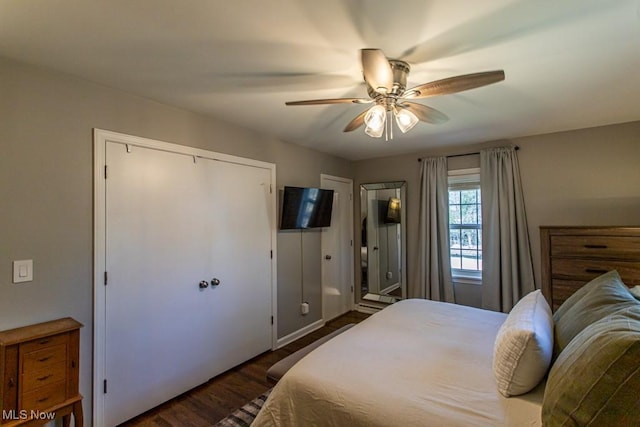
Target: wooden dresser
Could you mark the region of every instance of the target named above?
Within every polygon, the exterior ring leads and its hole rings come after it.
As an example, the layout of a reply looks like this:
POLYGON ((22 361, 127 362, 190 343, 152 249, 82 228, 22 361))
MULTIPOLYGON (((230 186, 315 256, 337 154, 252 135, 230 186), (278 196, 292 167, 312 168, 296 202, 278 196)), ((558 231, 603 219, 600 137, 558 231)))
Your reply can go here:
POLYGON ((28 425, 42 425, 54 418, 62 417, 64 426, 69 426, 71 414, 73 414, 76 426, 81 427, 83 423, 82 406, 82 397, 79 393, 79 329, 83 325, 69 317, 52 321, 0 332, 0 425, 4 427, 28 425))
POLYGON ((592 279, 610 270, 617 270, 625 284, 631 287, 640 284, 640 227, 540 227, 541 235, 541 265, 542 291, 554 311, 572 294, 579 288, 592 279))

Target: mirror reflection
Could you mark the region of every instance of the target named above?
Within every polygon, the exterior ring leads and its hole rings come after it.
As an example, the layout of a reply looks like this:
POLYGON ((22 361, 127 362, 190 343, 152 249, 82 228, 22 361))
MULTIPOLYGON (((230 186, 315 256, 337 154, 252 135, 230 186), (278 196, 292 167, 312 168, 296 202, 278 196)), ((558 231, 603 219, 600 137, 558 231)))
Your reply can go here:
POLYGON ((386 303, 393 303, 400 299, 406 298, 406 262, 404 237, 406 225, 406 217, 404 207, 406 184, 403 180, 394 182, 365 184, 360 185, 361 227, 361 299, 386 303))

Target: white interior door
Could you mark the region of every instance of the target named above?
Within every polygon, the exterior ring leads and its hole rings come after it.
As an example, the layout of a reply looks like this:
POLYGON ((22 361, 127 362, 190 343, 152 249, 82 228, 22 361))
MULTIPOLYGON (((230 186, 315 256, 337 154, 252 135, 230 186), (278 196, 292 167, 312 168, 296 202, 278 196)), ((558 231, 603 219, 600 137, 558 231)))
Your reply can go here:
POLYGON ((353 287, 354 276, 353 255, 353 201, 352 191, 353 185, 352 180, 343 178, 321 175, 321 188, 334 189, 334 200, 332 212, 331 226, 322 231, 322 257, 323 320, 330 320, 352 309, 354 300, 353 287))
POLYGON ((200 384, 214 376, 271 348, 273 331, 272 326, 272 241, 275 222, 271 189, 272 169, 175 153, 164 149, 105 142, 105 157, 109 175, 105 182, 105 271, 109 274, 104 293, 104 319, 95 319, 98 336, 104 330, 104 352, 104 365, 96 368, 97 373, 103 370, 107 383, 96 424, 111 426, 118 424, 200 384), (200 287, 200 281, 206 281, 207 287, 200 287))
POLYGON ((129 153, 124 144, 108 143, 106 155, 109 172, 106 195, 107 220, 106 265, 108 280, 106 295, 106 366, 108 385, 105 397, 105 423, 109 426, 118 424, 207 380, 211 375, 212 341, 207 338, 213 319, 210 303, 214 295, 199 287, 199 281, 208 279, 209 270, 206 264, 213 254, 208 237, 214 233, 206 215, 214 209, 211 198, 202 197, 202 189, 193 183, 203 182, 203 171, 191 157, 142 147, 132 147, 129 153))
POLYGON ((207 280, 218 280, 220 285, 215 285, 211 291, 216 302, 212 323, 207 326, 212 334, 216 362, 216 375, 271 348, 272 315, 271 294, 271 227, 272 222, 270 173, 267 169, 219 161, 203 160, 209 174, 210 191, 216 193, 216 201, 210 213, 215 218, 212 244, 212 276, 207 280))
POLYGON ((380 268, 380 245, 379 224, 381 220, 379 216, 378 200, 376 195, 378 191, 369 191, 367 195, 368 211, 367 220, 367 240, 368 244, 367 265, 367 280, 369 293, 380 294, 380 278, 379 274, 380 268))

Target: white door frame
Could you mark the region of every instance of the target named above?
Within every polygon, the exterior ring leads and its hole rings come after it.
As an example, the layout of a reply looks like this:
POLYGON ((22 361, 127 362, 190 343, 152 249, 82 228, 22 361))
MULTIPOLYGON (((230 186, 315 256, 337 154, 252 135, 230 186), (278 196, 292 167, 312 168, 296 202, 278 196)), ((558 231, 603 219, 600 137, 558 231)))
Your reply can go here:
POLYGON ((109 141, 127 145, 145 147, 193 156, 195 161, 198 157, 263 168, 270 170, 271 206, 270 214, 271 234, 271 246, 273 254, 271 261, 271 306, 273 322, 271 328, 271 347, 275 350, 277 346, 277 208, 275 188, 276 178, 276 168, 275 164, 219 153, 166 142, 123 134, 95 128, 94 133, 94 276, 93 281, 94 299, 93 364, 94 368, 93 381, 93 426, 101 427, 104 419, 104 403, 103 382, 106 375, 106 312, 105 308, 106 296, 105 281, 106 273, 106 212, 105 208, 106 190, 106 181, 105 177, 108 173, 106 162, 106 146, 109 141))
MULTIPOLYGON (((353 180, 348 178, 341 177, 325 174, 321 174, 321 188, 324 180, 334 181, 350 185, 351 190, 350 194, 349 223, 349 232, 351 244, 347 254, 341 254, 341 256, 349 256, 349 262, 346 264, 350 266, 350 272, 349 276, 350 280, 351 298, 349 304, 349 309, 353 311, 355 303, 355 278, 354 255, 354 209, 353 186, 353 180)), ((323 277, 322 284, 322 290, 323 300, 322 309, 323 321, 331 320, 326 318, 324 297, 325 293, 324 285, 325 285, 323 277)), ((325 253, 325 248, 322 247, 321 253, 323 258, 325 253)), ((324 263, 324 259, 321 257, 321 263, 324 263)))

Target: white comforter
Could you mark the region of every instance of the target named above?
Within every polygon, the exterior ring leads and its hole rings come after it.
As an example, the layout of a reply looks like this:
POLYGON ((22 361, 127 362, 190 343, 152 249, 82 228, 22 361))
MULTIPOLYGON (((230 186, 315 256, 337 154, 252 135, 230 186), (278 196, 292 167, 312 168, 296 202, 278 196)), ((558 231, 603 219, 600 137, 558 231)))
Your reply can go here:
POLYGON ((543 385, 523 396, 505 399, 498 393, 492 370, 494 338, 507 315, 468 307, 424 300, 406 300, 388 307, 319 347, 293 366, 275 387, 252 426, 301 426, 368 426, 520 426, 539 425, 543 385))

